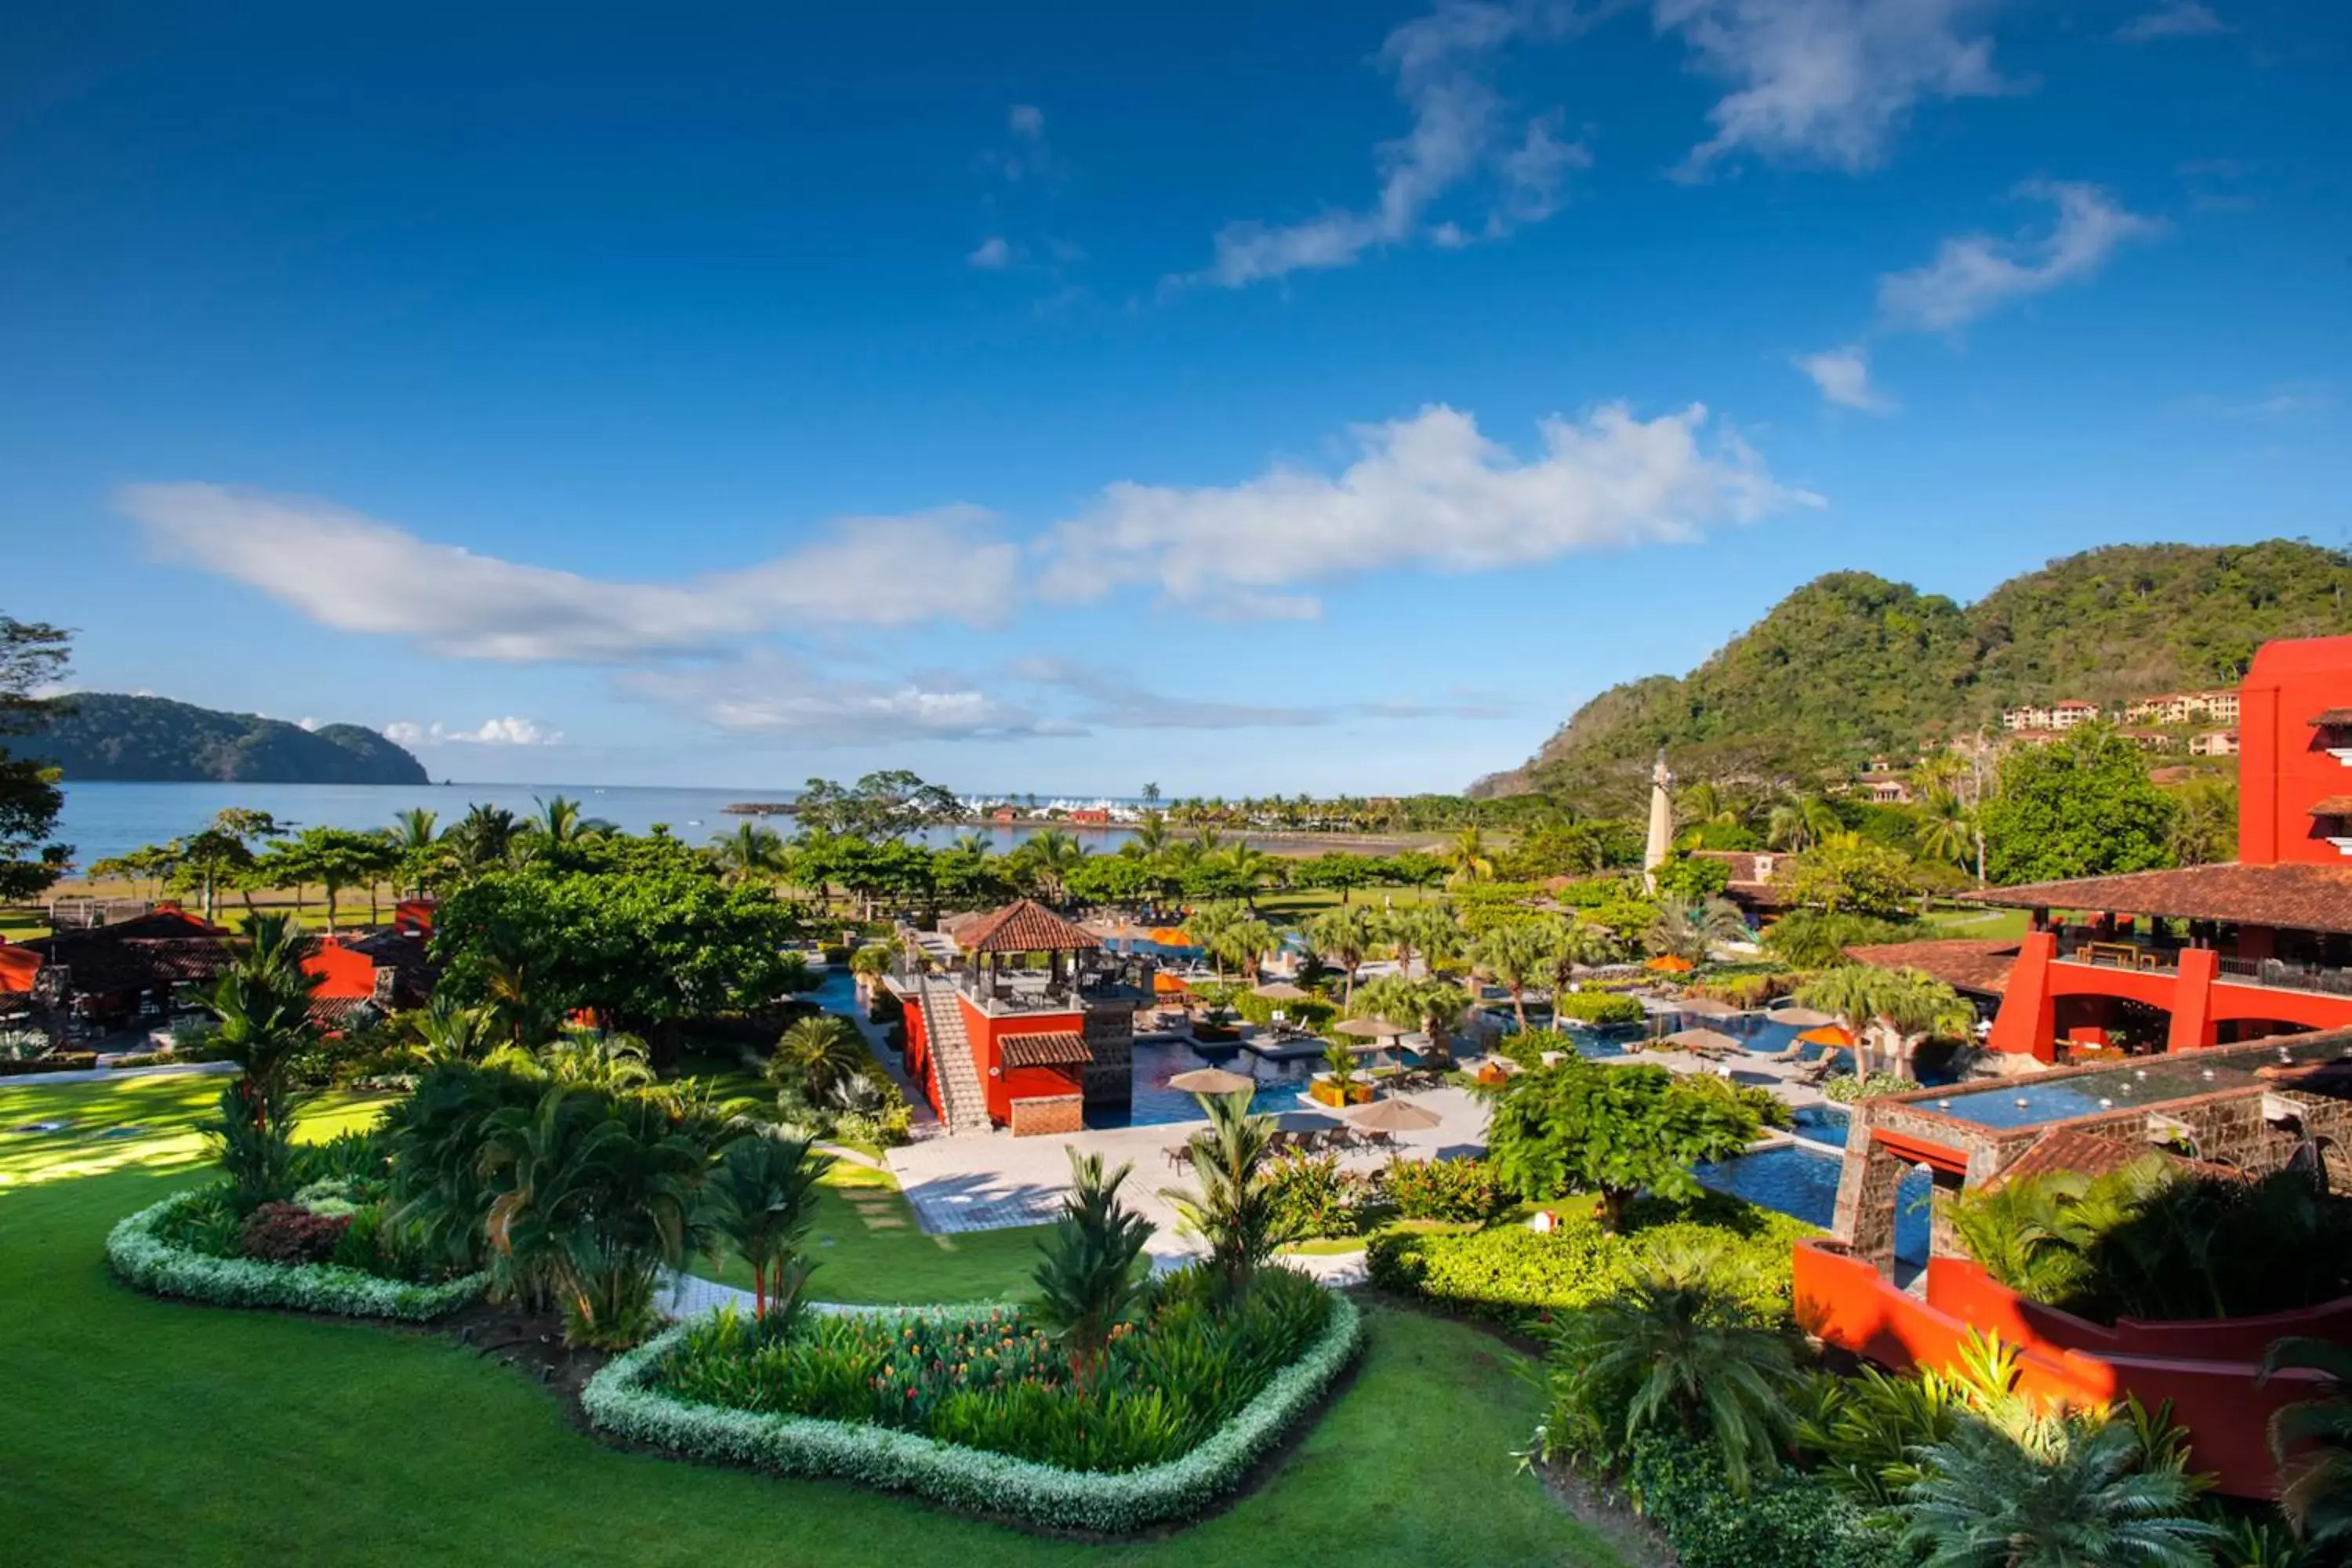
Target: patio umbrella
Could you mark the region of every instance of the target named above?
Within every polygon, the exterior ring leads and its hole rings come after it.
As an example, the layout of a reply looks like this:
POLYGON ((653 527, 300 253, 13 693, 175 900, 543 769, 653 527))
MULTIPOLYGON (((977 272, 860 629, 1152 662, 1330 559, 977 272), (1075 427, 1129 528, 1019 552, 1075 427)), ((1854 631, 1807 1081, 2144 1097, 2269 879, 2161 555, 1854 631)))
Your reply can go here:
POLYGON ((1350 1112, 1347 1119, 1360 1130, 1392 1133, 1428 1130, 1439 1126, 1442 1119, 1435 1113, 1411 1101, 1390 1098, 1370 1102, 1350 1112))
POLYGON ((1342 1021, 1336 1026, 1336 1032, 1361 1038, 1377 1039, 1398 1037, 1408 1031, 1381 1018, 1355 1018, 1342 1021))
POLYGON ((1841 1026, 1831 1024, 1810 1029, 1797 1036, 1801 1042, 1839 1048, 1851 1047, 1855 1044, 1855 1036, 1841 1026))
POLYGON ((1740 1042, 1733 1037, 1714 1029, 1700 1027, 1683 1030, 1663 1037, 1662 1044, 1698 1052, 1714 1051, 1737 1051, 1743 1048, 1740 1042))
POLYGON ((1183 1092, 1205 1096, 1217 1096, 1256 1088, 1255 1080, 1245 1076, 1218 1068, 1202 1068, 1173 1075, 1169 1080, 1169 1087, 1183 1092))
POLYGON ((1801 1005, 1770 1010, 1767 1014, 1768 1018, 1802 1029, 1811 1029, 1836 1024, 1838 1019, 1833 1016, 1801 1005))
POLYGON ((1696 967, 1692 961, 1676 955, 1667 954, 1650 959, 1643 966, 1648 970, 1663 973, 1688 973, 1696 967))
POLYGON ((1164 971, 1154 971, 1154 990, 1156 994, 1184 994, 1190 990, 1184 980, 1179 975, 1164 971))
POLYGON ((1314 994, 1288 982, 1272 981, 1253 987, 1253 994, 1263 999, 1278 1002, 1295 1002, 1309 999, 1314 994))
POLYGON ((1679 1011, 1694 1016, 1714 1017, 1736 1016, 1744 1010, 1735 1005, 1706 997, 1686 996, 1674 1004, 1679 1011))
POLYGON ((1193 945, 1185 931, 1178 928, 1160 927, 1152 929, 1149 934, 1152 942, 1164 947, 1185 948, 1193 945))
POLYGON ((1286 1132, 1328 1131, 1340 1124, 1334 1117, 1317 1110, 1300 1110, 1280 1113, 1276 1120, 1277 1130, 1286 1132))

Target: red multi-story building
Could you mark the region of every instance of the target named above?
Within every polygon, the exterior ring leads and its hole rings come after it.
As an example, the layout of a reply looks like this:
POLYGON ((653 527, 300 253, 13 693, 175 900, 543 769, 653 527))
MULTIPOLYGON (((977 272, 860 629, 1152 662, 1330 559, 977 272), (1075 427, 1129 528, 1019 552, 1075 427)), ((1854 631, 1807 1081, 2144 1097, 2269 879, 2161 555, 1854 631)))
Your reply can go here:
POLYGON ((2238 695, 2240 851, 2235 862, 1991 889, 1972 898, 2032 911, 1990 1037, 1992 1048, 2053 1064, 2079 1046, 2179 1051, 2312 1029, 2352 1026, 2352 637, 2271 642, 2261 648, 2238 695))

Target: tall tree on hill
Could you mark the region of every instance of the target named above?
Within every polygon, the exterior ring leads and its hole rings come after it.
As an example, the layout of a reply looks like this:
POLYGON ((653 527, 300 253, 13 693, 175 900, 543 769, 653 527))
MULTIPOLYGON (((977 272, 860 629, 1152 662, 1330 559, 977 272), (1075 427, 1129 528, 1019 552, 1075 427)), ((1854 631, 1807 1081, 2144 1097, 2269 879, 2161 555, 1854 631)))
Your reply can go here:
POLYGON ((2105 724, 2084 726, 2044 746, 2020 746, 2000 761, 1998 792, 1981 808, 1989 875, 1996 885, 2016 885, 2150 869, 2172 864, 2171 837, 2179 807, 2171 797, 2151 782, 2145 755, 2131 741, 2105 724))
MULTIPOLYGON (((15 756, 0 745, 0 899, 14 900, 33 898, 53 885, 69 863, 72 846, 47 842, 64 803, 56 771, 35 758, 15 756)), ((69 648, 69 634, 57 627, 0 616, 0 736, 29 733, 43 728, 59 706, 37 694, 64 673, 69 648)))

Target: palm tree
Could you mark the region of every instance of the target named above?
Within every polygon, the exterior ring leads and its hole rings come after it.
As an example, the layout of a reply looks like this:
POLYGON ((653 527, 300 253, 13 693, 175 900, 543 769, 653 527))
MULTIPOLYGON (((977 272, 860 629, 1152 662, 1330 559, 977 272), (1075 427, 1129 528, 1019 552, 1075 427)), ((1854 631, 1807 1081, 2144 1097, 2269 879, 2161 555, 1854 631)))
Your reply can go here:
POLYGON ((1032 1317, 1066 1349, 1076 1382, 1084 1387, 1100 1361, 1116 1328, 1133 1320, 1144 1294, 1147 1271, 1137 1268, 1142 1249, 1157 1227, 1120 1202, 1118 1192, 1132 1168, 1127 1163, 1107 1173, 1102 1154, 1068 1150, 1073 1182, 1053 1231, 1040 1242, 1041 1258, 1031 1277, 1038 1290, 1029 1308, 1032 1317))
POLYGON ((1381 939, 1380 922, 1369 908, 1362 906, 1347 906, 1322 913, 1309 923, 1305 936, 1315 951, 1336 961, 1343 969, 1343 1006, 1352 998, 1355 987, 1355 972, 1381 939))
POLYGON ((740 883, 757 882, 780 875, 786 865, 784 842, 780 833, 759 823, 747 820, 739 822, 732 830, 714 835, 709 847, 711 858, 731 880, 740 883))
POLYGON ((249 1119, 258 1128, 270 1120, 269 1095, 282 1088, 284 1065, 317 1038, 310 1005, 321 977, 304 973, 302 963, 310 942, 289 916, 264 911, 249 916, 231 950, 231 959, 205 1002, 219 1023, 214 1043, 222 1055, 244 1069, 233 1090, 246 1104, 249 1119))
POLYGON ((1647 945, 1654 954, 1676 956, 1696 963, 1708 960, 1718 943, 1743 939, 1748 934, 1744 916, 1737 906, 1719 897, 1695 906, 1663 906, 1647 936, 1647 945))
POLYGON ((1918 1044, 1934 1036, 1966 1037, 1975 1026, 1975 1012, 1951 987, 1915 970, 1887 970, 1862 964, 1849 964, 1827 970, 1801 988, 1796 996, 1801 1005, 1838 1015, 1864 1048, 1865 1066, 1879 1068, 1892 1060, 1892 1071, 1907 1076, 1911 1054, 1918 1044))
POLYGON ((1496 926, 1473 946, 1471 954, 1475 966, 1509 993, 1518 1030, 1523 1034, 1528 1028, 1524 1003, 1525 991, 1551 975, 1557 953, 1565 922, 1549 917, 1528 921, 1515 921, 1496 926))
POLYGON ((1925 1551, 1924 1568, 2082 1568, 2126 1563, 2155 1568, 2210 1568, 2207 1544, 2221 1539, 2221 1530, 2191 1513, 2204 1480, 2186 1473, 2175 1444, 2169 1456, 2155 1454, 2133 1421, 2071 1412, 2031 1417, 2021 1426, 1970 1416, 1961 1418, 1948 1439, 1915 1450, 1925 1475, 1906 1489, 1899 1509, 1906 1545, 1925 1551))
POLYGON ((610 1092, 649 1088, 656 1081, 647 1046, 638 1036, 574 1027, 540 1052, 539 1060, 551 1081, 610 1092))
POLYGON ((1549 956, 1550 977, 1556 997, 1565 994, 1575 982, 1578 970, 1608 963, 1618 956, 1618 939, 1608 928, 1588 921, 1571 919, 1557 922, 1549 956))
POLYGON ((1392 911, 1388 928, 1389 940, 1399 947, 1403 961, 1400 971, 1409 968, 1410 958, 1418 952, 1426 973, 1433 975, 1463 958, 1467 939, 1450 904, 1433 903, 1408 907, 1392 911))
POLYGON ((753 1279, 756 1318, 767 1321, 773 1308, 789 1317, 814 1266, 800 1256, 799 1247, 814 1216, 817 1185, 835 1163, 830 1155, 814 1152, 808 1141, 764 1133, 736 1140, 721 1154, 703 1191, 705 1226, 716 1248, 741 1259, 753 1279))
POLYGON ((1825 837, 1842 830, 1844 826, 1832 803, 1824 796, 1816 794, 1801 796, 1790 795, 1775 804, 1768 815, 1766 835, 1768 843, 1773 849, 1801 851, 1813 847, 1825 837))
POLYGON ((1186 919, 1185 931, 1192 942, 1209 954, 1216 966, 1217 978, 1222 983, 1225 976, 1226 957, 1234 948, 1236 930, 1249 922, 1239 905, 1220 902, 1205 905, 1192 911, 1186 919))
POLYGON ((1349 1012, 1355 1016, 1383 1018, 1392 1023, 1418 1027, 1429 1036, 1433 1053, 1441 1057, 1450 1055, 1450 1035, 1462 1025, 1470 1005, 1470 996, 1460 985, 1434 976, 1412 980, 1401 974, 1376 977, 1360 989, 1349 1012))
POLYGON ((1254 909, 1255 893, 1265 884, 1279 877, 1284 864, 1280 858, 1245 844, 1238 844, 1222 852, 1223 867, 1242 888, 1244 903, 1254 909))
POLYGON ((444 837, 456 841, 459 856, 467 871, 478 873, 511 863, 524 826, 509 809, 478 804, 444 837))
POLYGON ((781 1086, 798 1086, 810 1100, 821 1100, 837 1080, 871 1066, 872 1056, 856 1025, 835 1015, 817 1015, 793 1024, 782 1035, 766 1068, 768 1079, 781 1086))
POLYGON ((1771 1461, 1790 1428, 1788 1396, 1800 1380, 1789 1338, 1753 1321, 1723 1285, 1720 1256, 1694 1247, 1654 1253, 1617 1294, 1577 1314, 1566 1334, 1562 1360, 1586 1380, 1622 1394, 1624 1430, 1613 1436, 1624 1443, 1654 1427, 1669 1427, 1712 1442, 1734 1491, 1745 1496, 1755 1468, 1771 1461))
POLYGON ((1490 852, 1484 842, 1482 830, 1474 824, 1462 827, 1442 853, 1442 858, 1451 868, 1450 884, 1457 886, 1491 879, 1495 870, 1490 852))
POLYGON ((539 811, 522 823, 522 831, 530 836, 536 847, 551 849, 566 848, 609 836, 616 831, 614 825, 602 819, 583 816, 579 801, 558 795, 542 802, 534 797, 539 811))
POLYGON ((481 986, 485 1005, 513 1048, 526 1050, 554 1035, 564 1011, 548 997, 542 988, 536 963, 522 952, 493 953, 484 962, 481 986))
POLYGON ((859 947, 851 956, 849 968, 857 982, 859 995, 870 999, 875 983, 890 972, 896 962, 896 950, 887 942, 871 942, 859 947))
POLYGON ((1920 802, 1921 816, 1914 831, 1914 842, 1919 852, 1929 859, 1965 866, 1974 847, 1976 827, 1975 814, 1954 791, 1937 789, 1929 791, 1920 802))
POLYGON ((1164 1188, 1160 1194, 1177 1211, 1183 1227, 1208 1244, 1212 1262, 1223 1277, 1229 1300, 1244 1289, 1252 1275, 1291 1238, 1267 1164, 1275 1126, 1273 1117, 1250 1115, 1251 1089, 1238 1089, 1225 1096, 1198 1096, 1211 1121, 1208 1128, 1192 1135, 1185 1151, 1199 1189, 1164 1188))
POLYGON ((1046 828, 1023 845, 1018 856, 1032 870, 1050 901, 1059 902, 1065 897, 1067 874, 1091 853, 1069 833, 1056 828, 1046 828))
POLYGON ((2315 1397, 2284 1405, 2274 1412, 2268 1426, 2272 1452, 2284 1478, 2278 1502, 2300 1537, 2311 1544, 2338 1547, 2352 1540, 2352 1349, 2312 1337, 2288 1336, 2270 1344, 2262 1363, 2261 1378, 2264 1383, 2283 1369, 2308 1370, 2321 1374, 2315 1397))
POLYGON ((417 1039, 410 1053, 426 1066, 453 1062, 472 1062, 488 1054, 498 1037, 498 1022, 488 1008, 460 1006, 445 994, 436 994, 421 1012, 409 1016, 417 1039))
POLYGON ((1135 825, 1132 837, 1124 847, 1146 858, 1160 854, 1170 846, 1171 837, 1165 816, 1157 811, 1149 811, 1135 825))

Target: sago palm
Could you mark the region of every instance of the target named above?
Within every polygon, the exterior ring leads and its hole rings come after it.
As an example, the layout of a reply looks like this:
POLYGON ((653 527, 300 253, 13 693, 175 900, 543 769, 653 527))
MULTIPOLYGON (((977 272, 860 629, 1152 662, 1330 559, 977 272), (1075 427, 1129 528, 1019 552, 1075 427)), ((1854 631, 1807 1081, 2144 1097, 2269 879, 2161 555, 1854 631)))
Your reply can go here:
POLYGON ((410 1051, 421 1062, 428 1066, 450 1062, 473 1062, 488 1055, 499 1041, 498 1022, 488 1008, 461 1006, 445 995, 435 995, 424 1009, 409 1016, 416 1039, 410 1051))
POLYGON ((1137 1264, 1155 1226, 1122 1204, 1118 1192, 1132 1168, 1125 1163, 1108 1173, 1100 1152, 1084 1154, 1069 1150, 1072 1181, 1060 1218, 1040 1246, 1042 1256, 1031 1277, 1038 1291, 1030 1304, 1030 1315, 1062 1345, 1081 1384, 1090 1377, 1118 1326, 1132 1320, 1143 1296, 1145 1272, 1137 1264))
POLYGON ((1198 1189, 1163 1188, 1160 1194, 1176 1210, 1184 1228, 1207 1243, 1213 1262, 1222 1275, 1229 1296, 1240 1294, 1253 1276, 1290 1237, 1267 1166, 1274 1131, 1274 1118, 1249 1114, 1252 1090, 1243 1089, 1223 1096, 1201 1097, 1211 1124, 1192 1137, 1185 1150, 1198 1189))
POLYGON ((2210 1568, 2208 1548, 2222 1532, 2193 1511, 2203 1483, 2175 1463, 2154 1461, 2134 1422, 2072 1413, 2041 1415, 2028 1431, 2009 1430, 1974 1415, 1960 1419, 1948 1438, 1914 1450, 1924 1476, 1906 1489, 1900 1509, 1905 1543, 1921 1553, 1923 1568, 2107 1568, 2118 1564, 2143 1564, 2149 1568, 2210 1568))
POLYGON ((803 1140, 760 1133, 736 1140, 721 1154, 703 1189, 705 1229, 715 1248, 742 1260, 752 1275, 756 1315, 764 1321, 775 1308, 790 1315, 807 1274, 798 1250, 814 1217, 817 1185, 835 1162, 803 1140))
POLYGON ((821 1100, 837 1079, 872 1066, 872 1056, 856 1025, 835 1015, 817 1015, 794 1023, 781 1037, 766 1069, 770 1080, 782 1086, 797 1086, 811 1100, 821 1100))

